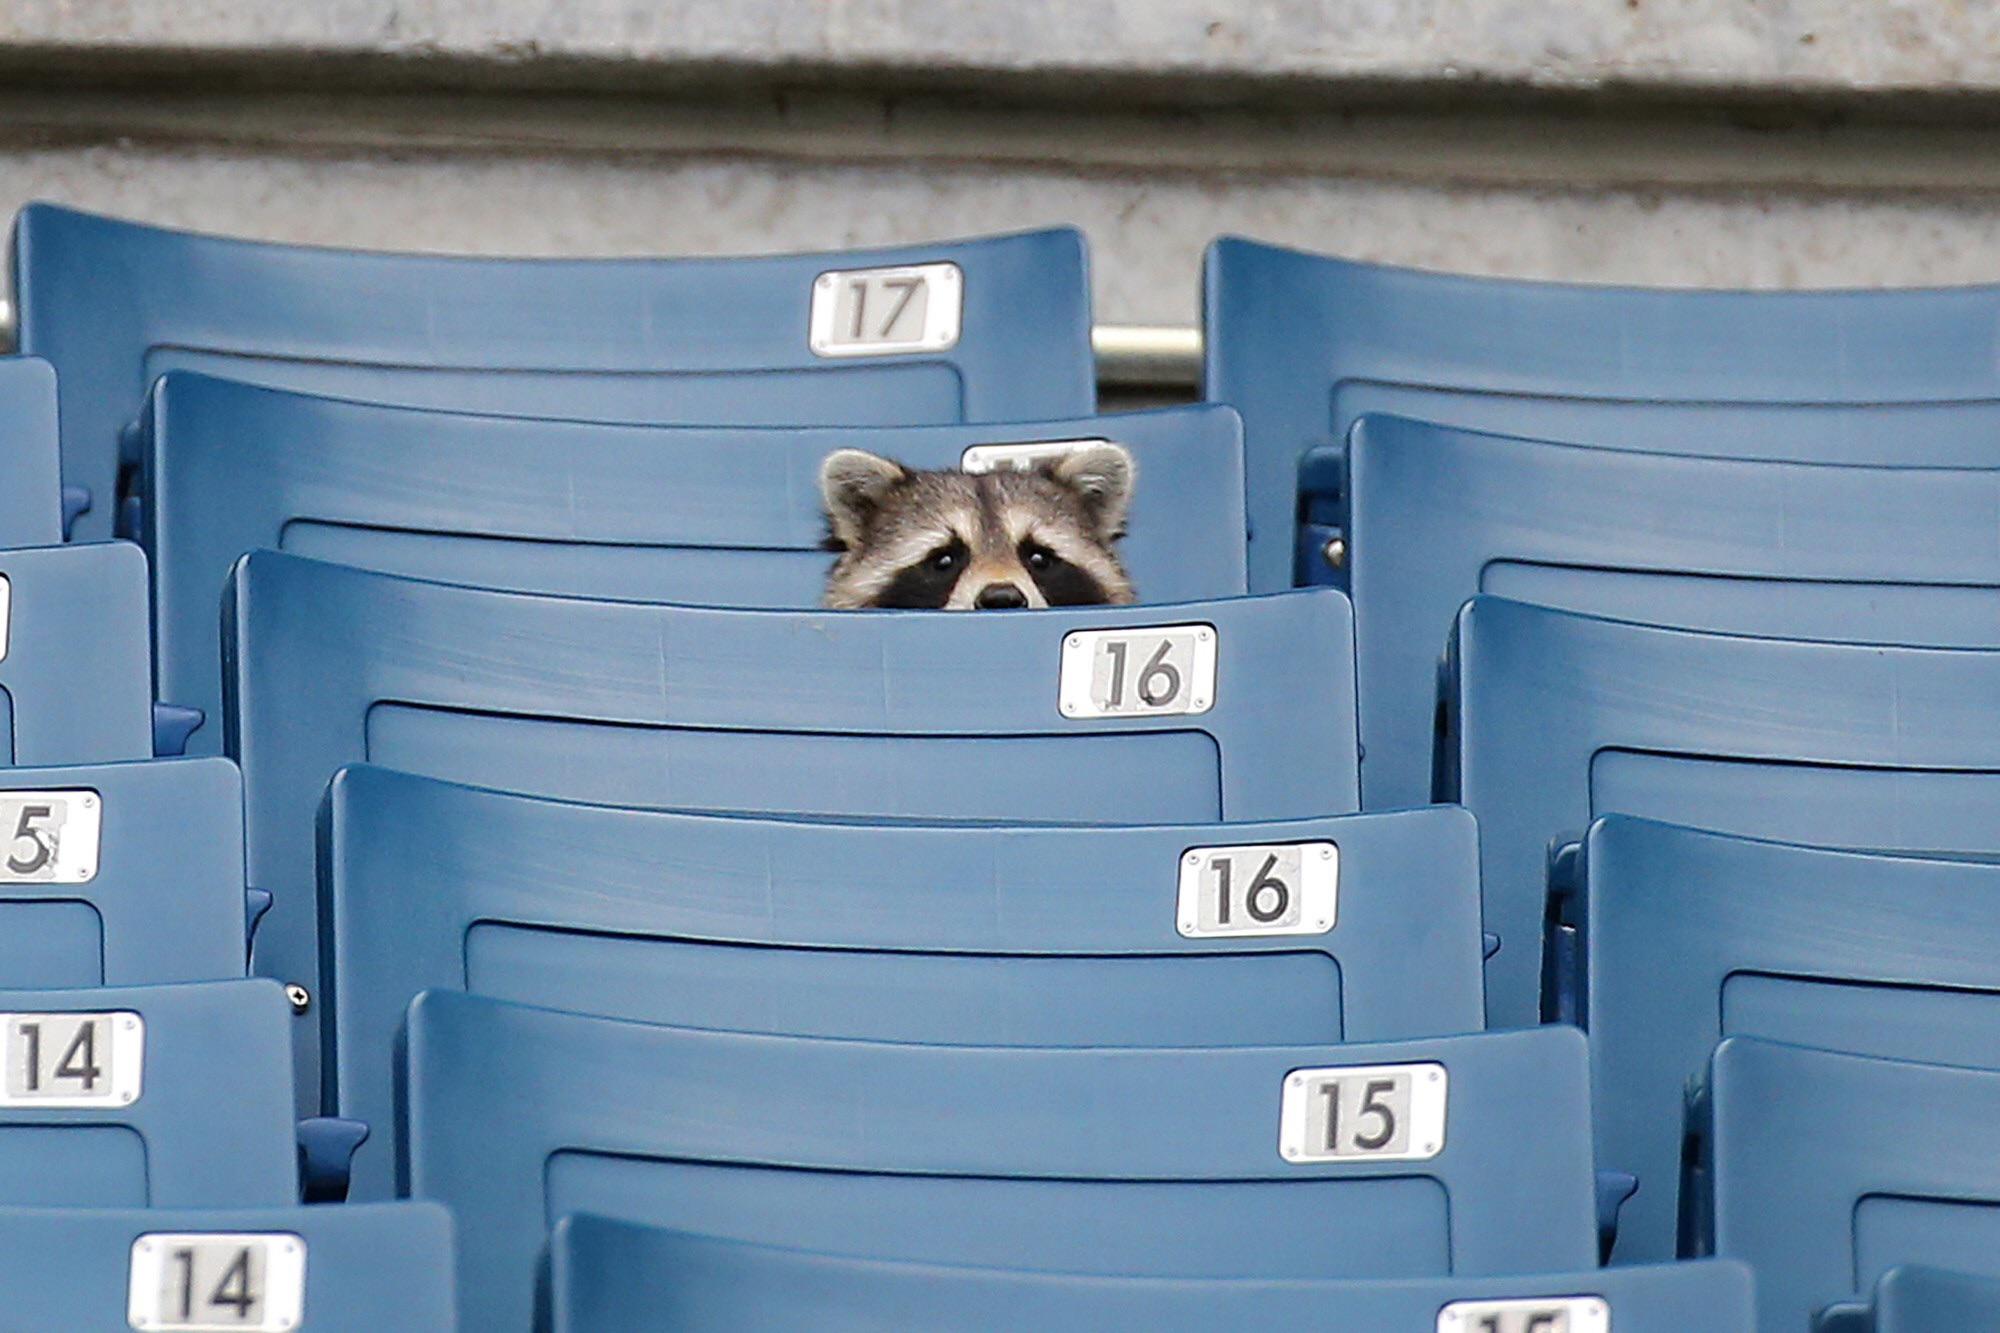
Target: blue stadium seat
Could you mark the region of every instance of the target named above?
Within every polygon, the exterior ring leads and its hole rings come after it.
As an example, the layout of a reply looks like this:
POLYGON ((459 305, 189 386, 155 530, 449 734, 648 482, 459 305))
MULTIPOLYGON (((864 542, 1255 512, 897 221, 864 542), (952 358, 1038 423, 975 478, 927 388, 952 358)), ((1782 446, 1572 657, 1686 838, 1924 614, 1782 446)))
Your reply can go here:
POLYGON ((46 361, 30 357, 0 357, 0 548, 55 545, 64 540, 67 513, 72 506, 62 492, 55 375, 46 361))
MULTIPOLYGON (((245 774, 250 883, 277 899, 257 934, 256 971, 316 988, 313 816, 335 770, 359 761, 525 793, 622 805, 830 815, 1139 823, 1267 820, 1351 812, 1357 805, 1350 612, 1344 596, 1329 590, 1168 606, 1070 608, 1012 615, 711 610, 510 594, 408 580, 272 552, 254 552, 237 566, 229 599, 230 745, 245 774), (1157 638, 1114 639, 1108 647, 1127 653, 1121 713, 1067 716, 1058 705, 1063 662, 1105 681, 1107 632, 1186 626, 1152 690, 1162 707, 1134 712, 1157 638), (1197 662, 1214 653, 1212 678, 1197 662)), ((317 1104, 316 1032, 301 1025, 302 1107, 317 1104)))
POLYGON ((1816 1311, 1851 1299, 1892 1268, 1914 1262, 2000 1278, 2000 1071, 1890 1060, 1739 1037, 1721 1043, 1710 1062, 1705 1100, 1697 1109, 1693 1163, 1695 1247, 1745 1261, 1756 1271, 1760 1329, 1805 1328, 1816 1311))
POLYGON ((287 999, 272 981, 245 979, 153 987, 0 991, 0 1041, 4 1041, 6 1065, 0 1088, 0 1204, 96 1207, 259 1207, 289 1205, 297 1200, 298 1166, 287 1073, 291 1052, 287 999))
POLYGON ((1730 460, 1589 448, 1487 435, 1391 417, 1367 416, 1354 424, 1348 454, 1348 585, 1355 607, 1365 806, 1386 808, 1421 801, 1428 795, 1436 666, 1458 606, 1477 592, 1647 623, 1775 637, 1953 646, 2000 646, 2000 548, 1993 535, 2000 506, 2000 470, 1889 468, 1730 460))
POLYGON ((0 1286, 6 1293, 8 1327, 69 1333, 130 1333, 134 1329, 285 1329, 297 1333, 452 1333, 458 1326, 452 1284, 452 1222, 446 1210, 423 1202, 344 1207, 0 1209, 0 1286))
POLYGON ((141 535, 154 566, 160 697, 202 709, 211 721, 195 738, 204 752, 221 751, 218 605, 230 565, 249 549, 268 548, 434 580, 524 591, 703 605, 817 607, 831 563, 817 481, 818 464, 833 449, 854 444, 924 467, 957 467, 972 445, 1112 437, 1135 451, 1141 499, 1121 551, 1145 600, 1159 603, 1235 595, 1244 592, 1240 423, 1228 409, 1198 407, 1030 424, 856 430, 633 426, 481 416, 343 402, 175 372, 158 382, 145 423, 140 492, 150 503, 141 535))
POLYGON ((242 380, 375 401, 530 416, 647 422, 867 425, 1053 419, 1088 414, 1096 405, 1084 240, 1074 228, 888 250, 732 259, 530 260, 370 253, 245 241, 168 230, 32 203, 15 220, 13 265, 19 350, 52 361, 60 377, 64 483, 90 490, 93 508, 76 527, 83 538, 109 537, 122 438, 153 379, 171 369, 200 370, 242 380), (951 272, 864 274, 915 265, 945 265, 951 272), (876 326, 869 295, 888 318, 876 326), (956 331, 943 317, 962 309, 956 331))
POLYGON ((17 990, 218 980, 245 975, 247 943, 241 780, 234 765, 223 759, 145 761, 70 768, 0 768, 0 987, 17 990))
POLYGON ((1585 992, 1572 1015, 1586 1022, 1593 1046, 1593 1107, 1600 1166, 1636 1174, 1641 1188, 1621 1214, 1614 1259, 1642 1261, 1673 1258, 1685 1091, 1721 1037, 1744 1035, 1884 1057, 2000 1066, 2000 862, 1875 854, 1762 842, 1614 815, 1594 823, 1583 847, 1581 887, 1560 906, 1583 933, 1585 992))
POLYGON ((352 1198, 388 1197, 393 1180, 393 1046, 409 1000, 424 989, 462 989, 523 1003, 675 1025, 794 1035, 993 1045, 1170 1046, 1336 1043, 1474 1032, 1482 1026, 1476 835, 1470 817, 1452 807, 1263 824, 1118 828, 832 824, 630 810, 521 798, 359 765, 335 777, 322 819, 320 865, 325 969, 318 1008, 329 1065, 325 1110, 370 1124, 374 1133, 355 1159, 352 1198), (1276 863, 1259 905, 1286 933, 1220 934, 1213 903, 1220 862, 1231 876, 1234 924, 1256 926, 1241 896, 1280 846, 1300 847, 1316 870, 1276 863), (1181 884, 1208 897, 1205 915, 1178 915, 1181 884), (1303 913, 1307 898, 1328 912, 1323 932, 1303 913), (1220 858, 1189 851, 1236 846, 1251 852, 1220 858))
POLYGON ((2000 1327, 2000 1279, 1918 1265, 1900 1265, 1886 1271, 1875 1285, 1872 1302, 1840 1302, 1819 1313, 1813 1333, 1956 1333, 2000 1327))
POLYGON ((1551 841, 1574 841, 1593 817, 1613 811, 1785 842, 1884 849, 1977 851, 1994 847, 1992 811, 2000 801, 1999 651, 1866 646, 1707 634, 1626 623, 1481 596, 1459 613, 1444 688, 1439 794, 1467 805, 1480 822, 1485 925, 1502 943, 1487 969, 1488 1024, 1501 1027, 1535 1022, 1539 1014, 1541 939, 1551 841))
POLYGON ((453 1206, 460 1228, 460 1293, 468 1328, 523 1327, 551 1220, 576 1211, 859 1257, 1137 1276, 1297 1278, 1480 1275, 1587 1268, 1596 1256, 1583 1037, 1566 1027, 1391 1045, 1098 1050, 929 1046, 714 1033, 560 1013, 447 990, 419 996, 408 1019, 403 1127, 409 1194, 453 1206), (1322 1154, 1320 1134, 1344 1145, 1373 1142, 1399 1161, 1322 1154), (1384 1092, 1411 1112, 1400 1124, 1369 1109, 1384 1092), (1333 1122, 1310 1109, 1332 1103, 1333 1122))
POLYGON ((812 1328, 817 1333, 901 1333, 914 1328, 1067 1333, 1141 1328, 1159 1333, 1210 1333, 1225 1329, 1351 1329, 1379 1333, 1487 1333, 1480 1317, 1497 1318, 1504 1332, 1598 1329, 1626 1333, 1754 1333, 1752 1274, 1741 1264, 1716 1260, 1516 1277, 1437 1277, 1399 1280, 1113 1278, 891 1262, 716 1239, 585 1214, 560 1219, 551 1240, 552 1333, 736 1333, 748 1329, 812 1328))
MULTIPOLYGON (((1473 277, 1359 263, 1222 237, 1208 251, 1204 280, 1206 397, 1237 407, 1245 419, 1252 590, 1268 591, 1293 581, 1298 470, 1302 453, 1339 444, 1360 414, 1378 411, 1531 438, 1715 456, 1934 466, 1989 466, 2000 462, 2000 358, 1994 355, 2000 285, 1919 291, 1756 292, 1650 290, 1473 277)), ((1687 497, 1691 514, 1712 492, 1687 497)), ((1337 493, 1328 522, 1340 522, 1337 493)))
POLYGON ((56 546, 0 551, 0 763, 15 765, 68 765, 148 758, 155 752, 146 560, 140 550, 127 542, 73 547, 56 546))

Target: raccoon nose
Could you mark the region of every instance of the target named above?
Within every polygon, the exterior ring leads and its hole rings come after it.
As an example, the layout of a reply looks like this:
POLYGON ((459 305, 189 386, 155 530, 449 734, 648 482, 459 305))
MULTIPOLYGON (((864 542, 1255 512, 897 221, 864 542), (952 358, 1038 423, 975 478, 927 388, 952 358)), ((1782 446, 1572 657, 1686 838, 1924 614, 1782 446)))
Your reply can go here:
POLYGON ((1013 583, 991 583, 982 588, 975 599, 976 609, 1021 609, 1027 605, 1027 596, 1013 583))

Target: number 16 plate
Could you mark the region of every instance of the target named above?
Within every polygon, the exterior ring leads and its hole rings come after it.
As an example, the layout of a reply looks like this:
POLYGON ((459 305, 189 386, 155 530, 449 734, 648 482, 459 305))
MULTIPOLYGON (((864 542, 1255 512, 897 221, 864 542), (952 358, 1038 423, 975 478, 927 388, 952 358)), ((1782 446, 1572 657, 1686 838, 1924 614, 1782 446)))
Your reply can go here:
POLYGON ((1206 713, 1216 702, 1218 633, 1207 623, 1071 632, 1063 638, 1060 663, 1058 705, 1064 717, 1077 718, 1190 715, 1206 713))

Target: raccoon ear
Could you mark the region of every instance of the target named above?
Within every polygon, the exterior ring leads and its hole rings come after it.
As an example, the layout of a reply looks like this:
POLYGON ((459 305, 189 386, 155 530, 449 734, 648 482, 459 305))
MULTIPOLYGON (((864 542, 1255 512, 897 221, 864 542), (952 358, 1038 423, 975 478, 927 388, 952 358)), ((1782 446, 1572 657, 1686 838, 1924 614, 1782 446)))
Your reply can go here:
POLYGON ((1130 501, 1136 483, 1137 465, 1130 452, 1121 445, 1105 442, 1085 446, 1061 456, 1052 466, 1051 475, 1056 481, 1073 489, 1080 495, 1091 514, 1099 539, 1107 541, 1123 535, 1130 501))
POLYGON ((844 546, 852 546, 862 538, 869 520, 890 490, 908 479, 908 472, 894 461, 858 449, 839 449, 828 455, 822 463, 820 474, 821 493, 835 541, 844 546))

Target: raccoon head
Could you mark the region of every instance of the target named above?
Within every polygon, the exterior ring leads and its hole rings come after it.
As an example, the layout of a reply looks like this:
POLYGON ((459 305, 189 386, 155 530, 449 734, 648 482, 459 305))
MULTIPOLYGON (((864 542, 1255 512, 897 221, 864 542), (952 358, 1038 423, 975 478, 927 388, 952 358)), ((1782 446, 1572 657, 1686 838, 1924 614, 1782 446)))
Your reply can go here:
POLYGON ((834 549, 841 553, 829 577, 825 600, 833 608, 1008 609, 1132 602, 1136 595, 1113 546, 1122 535, 1137 470, 1129 451, 1115 444, 1090 444, 1027 469, 974 474, 951 470, 919 471, 863 451, 843 448, 826 457, 819 477, 834 549))

